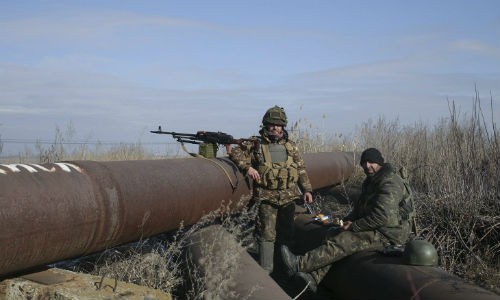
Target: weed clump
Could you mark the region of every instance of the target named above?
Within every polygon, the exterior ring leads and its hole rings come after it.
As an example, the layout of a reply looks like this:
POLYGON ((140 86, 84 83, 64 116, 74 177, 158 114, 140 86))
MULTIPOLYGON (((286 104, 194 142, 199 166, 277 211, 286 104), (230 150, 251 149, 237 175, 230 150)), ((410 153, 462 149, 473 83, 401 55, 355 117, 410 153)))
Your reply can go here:
MULTIPOLYGON (((252 247, 254 242, 253 232, 256 213, 256 206, 239 208, 237 214, 231 213, 232 209, 230 205, 222 205, 219 209, 208 214, 195 224, 189 227, 181 226, 174 232, 157 235, 143 240, 104 251, 96 255, 87 257, 61 267, 94 275, 110 277, 119 280, 157 289, 169 294, 175 295, 177 299, 204 299, 208 296, 215 300, 217 295, 228 295, 234 292, 234 273, 237 267, 238 251, 252 247), (235 238, 237 242, 231 249, 224 249, 228 254, 223 261, 217 260, 209 260, 203 264, 203 268, 192 263, 192 258, 186 254, 186 248, 190 246, 195 236, 203 229, 215 224, 235 238), (215 278, 218 288, 213 290, 215 278)), ((203 242, 204 252, 210 253, 220 248, 218 239, 203 242)), ((243 298, 247 295, 238 295, 238 300, 243 298)))

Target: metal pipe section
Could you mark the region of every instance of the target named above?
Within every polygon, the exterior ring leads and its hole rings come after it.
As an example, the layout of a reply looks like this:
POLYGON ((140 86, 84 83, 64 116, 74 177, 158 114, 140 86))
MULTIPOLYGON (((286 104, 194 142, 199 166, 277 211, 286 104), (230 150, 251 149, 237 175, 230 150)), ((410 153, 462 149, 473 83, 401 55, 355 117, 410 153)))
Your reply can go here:
POLYGON ((348 180, 350 176, 354 173, 356 166, 358 166, 357 159, 357 153, 353 152, 319 152, 321 153, 307 154, 304 155, 304 159, 306 167, 313 189, 319 189, 329 187, 348 180))
POLYGON ((281 288, 254 259, 248 253, 235 239, 233 236, 220 225, 213 225, 202 229, 190 236, 187 251, 191 264, 203 275, 202 279, 204 283, 204 290, 199 292, 206 299, 247 299, 251 300, 270 299, 278 300, 283 299, 292 299, 281 288))
POLYGON ((432 300, 444 299, 463 300, 499 300, 500 296, 476 285, 470 284, 462 279, 443 270, 438 267, 405 265, 400 257, 385 256, 373 251, 371 252, 362 252, 351 256, 337 262, 324 280, 324 284, 332 291, 335 299, 360 299, 369 297, 373 299, 409 299, 432 300))
MULTIPOLYGON (((249 183, 228 158, 207 159, 195 158, 178 159, 98 162, 92 161, 78 161, 49 164, 20 164, 0 165, 0 277, 34 267, 88 254, 178 228, 180 224, 189 225, 196 223, 202 216, 219 208, 224 204, 236 209, 247 203, 251 196, 249 183)), ((337 184, 349 176, 349 166, 342 166, 340 172, 329 170, 340 158, 346 165, 352 155, 348 153, 320 153, 303 155, 314 188, 319 188, 337 184)))
MULTIPOLYGON (((366 251, 349 256, 334 263, 321 284, 328 289, 334 299, 409 299, 432 300, 442 299, 465 300, 471 299, 486 300, 499 299, 499 295, 472 284, 467 283, 462 279, 437 267, 405 265, 401 256, 387 256, 374 251, 366 251)), ((314 222, 312 215, 302 214, 295 219, 297 244, 301 248, 295 249, 300 254, 319 246, 330 228, 314 222)))

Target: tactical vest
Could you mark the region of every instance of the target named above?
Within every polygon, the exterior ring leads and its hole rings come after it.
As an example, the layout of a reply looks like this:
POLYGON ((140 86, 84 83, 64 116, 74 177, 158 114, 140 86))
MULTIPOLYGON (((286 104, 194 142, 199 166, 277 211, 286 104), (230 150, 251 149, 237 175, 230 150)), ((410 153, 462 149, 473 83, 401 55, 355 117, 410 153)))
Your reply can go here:
POLYGON ((272 190, 279 190, 291 188, 298 182, 298 166, 293 160, 293 158, 290 154, 293 149, 292 145, 288 141, 284 144, 277 144, 273 143, 271 144, 261 143, 261 153, 263 157, 263 161, 261 161, 258 167, 258 171, 261 176, 261 180, 259 184, 261 187, 272 190))

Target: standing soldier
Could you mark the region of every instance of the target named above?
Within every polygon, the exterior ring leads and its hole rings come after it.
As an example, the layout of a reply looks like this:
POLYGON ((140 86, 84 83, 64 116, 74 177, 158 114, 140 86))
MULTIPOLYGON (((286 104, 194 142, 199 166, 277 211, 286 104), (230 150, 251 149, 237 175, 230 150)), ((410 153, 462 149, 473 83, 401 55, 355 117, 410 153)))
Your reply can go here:
POLYGON ((257 226, 259 249, 259 263, 270 274, 273 270, 273 262, 275 243, 290 246, 293 240, 293 222, 295 210, 295 201, 303 195, 304 202, 310 203, 313 201, 311 185, 302 159, 295 143, 288 138, 288 133, 285 129, 287 122, 287 117, 282 107, 274 106, 266 111, 262 120, 262 128, 260 132, 259 143, 245 142, 231 151, 229 156, 245 174, 253 180, 253 198, 259 205, 259 209, 257 226))
POLYGON ((281 247, 282 258, 290 276, 295 275, 297 280, 309 283, 309 288, 316 292, 317 286, 327 273, 333 263, 347 256, 363 250, 381 248, 387 245, 401 245, 407 241, 414 221, 414 210, 411 190, 405 178, 405 172, 398 171, 390 163, 384 163, 384 159, 379 151, 374 148, 368 148, 361 155, 360 163, 367 177, 362 186, 362 192, 358 200, 354 204, 353 210, 344 218, 340 233, 332 237, 328 237, 322 245, 306 253, 302 256, 296 256, 285 246, 281 247))

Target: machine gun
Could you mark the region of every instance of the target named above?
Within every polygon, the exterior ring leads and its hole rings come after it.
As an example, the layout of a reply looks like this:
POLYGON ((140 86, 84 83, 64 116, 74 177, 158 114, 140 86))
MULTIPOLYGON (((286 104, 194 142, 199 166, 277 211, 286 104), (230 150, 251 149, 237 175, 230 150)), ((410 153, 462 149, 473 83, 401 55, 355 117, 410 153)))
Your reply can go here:
POLYGON ((236 144, 240 145, 246 141, 250 141, 254 143, 258 143, 259 142, 257 138, 243 139, 234 139, 233 136, 226 133, 220 132, 203 131, 199 131, 195 133, 178 133, 176 132, 162 131, 162 129, 160 125, 157 130, 149 132, 159 134, 166 134, 170 135, 180 143, 185 151, 194 156, 197 156, 189 152, 184 148, 184 143, 199 144, 199 154, 205 157, 210 158, 215 157, 218 149, 218 145, 225 145, 227 153, 229 153, 231 148, 231 144, 236 144))

